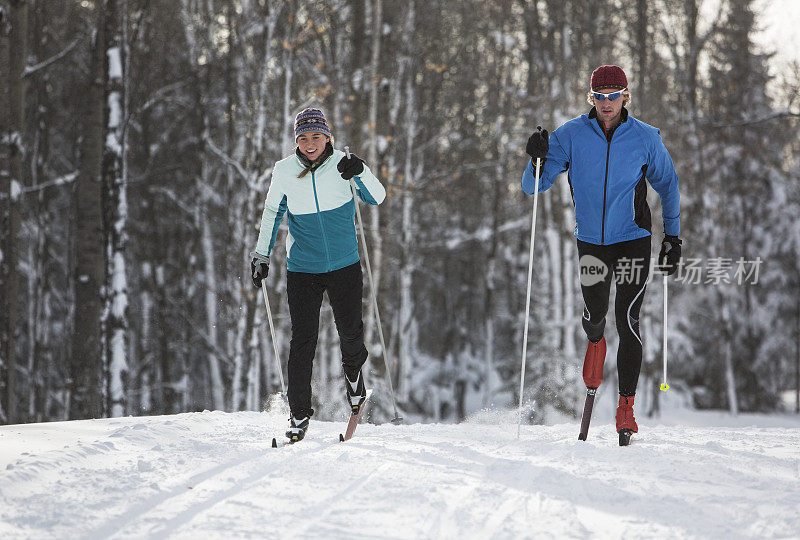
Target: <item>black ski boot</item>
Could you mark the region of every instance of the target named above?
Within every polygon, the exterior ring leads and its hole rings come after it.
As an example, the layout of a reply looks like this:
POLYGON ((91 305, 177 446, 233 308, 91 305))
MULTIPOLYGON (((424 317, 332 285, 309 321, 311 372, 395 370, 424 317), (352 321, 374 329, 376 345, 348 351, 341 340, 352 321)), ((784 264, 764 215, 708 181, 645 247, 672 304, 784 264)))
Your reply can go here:
POLYGON ((347 370, 345 370, 346 388, 346 392, 348 404, 351 406, 351 415, 357 415, 366 399, 366 390, 361 370, 357 371, 354 375, 348 375, 347 370))
POLYGON ((619 446, 626 446, 630 445, 631 437, 634 432, 629 429, 623 429, 618 432, 619 434, 619 446))
POLYGON ((308 428, 310 418, 313 414, 313 410, 309 411, 311 412, 299 414, 298 417, 291 416, 289 420, 290 424, 289 428, 286 432, 285 436, 289 439, 288 443, 292 444, 303 439, 308 428))

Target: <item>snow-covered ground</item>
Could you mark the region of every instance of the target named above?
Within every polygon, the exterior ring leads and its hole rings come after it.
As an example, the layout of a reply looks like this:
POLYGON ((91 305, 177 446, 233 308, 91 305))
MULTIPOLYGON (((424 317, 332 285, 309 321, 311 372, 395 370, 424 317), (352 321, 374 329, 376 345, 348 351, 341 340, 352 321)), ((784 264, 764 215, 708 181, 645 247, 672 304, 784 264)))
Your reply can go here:
POLYGON ((518 440, 512 414, 481 414, 476 420, 458 425, 362 425, 351 442, 337 443, 345 422, 314 422, 306 440, 294 446, 270 449, 271 437, 284 431, 284 416, 277 413, 202 413, 0 427, 0 538, 258 538, 292 536, 304 538, 737 538, 800 537, 800 420, 795 416, 757 416, 673 411, 658 421, 640 418, 640 432, 630 447, 620 448, 610 419, 595 418, 586 443, 577 441, 578 422, 551 426, 524 426, 518 440))

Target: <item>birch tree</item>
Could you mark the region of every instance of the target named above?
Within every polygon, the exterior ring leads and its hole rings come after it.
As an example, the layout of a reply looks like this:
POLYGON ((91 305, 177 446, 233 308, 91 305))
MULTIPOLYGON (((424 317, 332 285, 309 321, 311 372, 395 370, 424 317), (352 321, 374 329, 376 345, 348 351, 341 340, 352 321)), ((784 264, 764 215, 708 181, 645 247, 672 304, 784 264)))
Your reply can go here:
POLYGON ((107 5, 106 34, 109 40, 106 55, 108 70, 107 106, 108 110, 107 134, 105 139, 103 161, 103 183, 105 190, 105 228, 107 236, 106 261, 106 303, 105 310, 107 374, 107 409, 111 416, 123 416, 128 409, 128 321, 127 317, 128 301, 128 286, 126 262, 127 228, 127 191, 126 124, 128 116, 127 70, 127 0, 122 0, 120 10, 117 0, 109 0, 107 5))

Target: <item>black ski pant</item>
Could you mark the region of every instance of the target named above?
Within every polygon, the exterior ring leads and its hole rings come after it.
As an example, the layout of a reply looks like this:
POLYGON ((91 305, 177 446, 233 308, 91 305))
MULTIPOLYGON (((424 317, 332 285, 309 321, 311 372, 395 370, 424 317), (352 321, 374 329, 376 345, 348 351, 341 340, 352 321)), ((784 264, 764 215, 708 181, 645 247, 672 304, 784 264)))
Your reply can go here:
POLYGON ((360 261, 341 269, 326 273, 287 272, 287 289, 292 331, 288 364, 288 383, 287 396, 293 417, 301 417, 311 414, 311 389, 312 367, 318 338, 320 310, 324 292, 327 291, 340 341, 343 367, 352 379, 366 361, 367 353, 364 343, 362 312, 363 279, 360 261))
POLYGON ((597 342, 603 337, 606 316, 608 309, 612 275, 616 284, 615 316, 619 339, 617 365, 620 395, 635 396, 642 360, 642 343, 639 325, 639 313, 643 300, 650 269, 651 236, 642 238, 609 245, 597 245, 577 240, 577 246, 580 259, 581 285, 585 306, 582 322, 585 333, 590 341, 597 342), (603 265, 607 271, 601 279, 603 265))

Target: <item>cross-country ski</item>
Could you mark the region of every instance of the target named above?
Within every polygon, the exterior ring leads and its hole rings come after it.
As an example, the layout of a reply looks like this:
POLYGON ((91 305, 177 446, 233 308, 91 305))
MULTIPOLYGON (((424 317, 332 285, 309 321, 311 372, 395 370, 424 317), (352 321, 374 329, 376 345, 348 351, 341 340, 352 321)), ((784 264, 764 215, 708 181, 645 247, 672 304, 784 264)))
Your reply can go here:
POLYGON ((340 442, 346 441, 353 437, 354 434, 359 422, 369 403, 370 398, 372 395, 372 389, 368 389, 367 391, 365 400, 358 405, 357 413, 354 408, 354 410, 350 417, 344 434, 340 434, 340 442))

